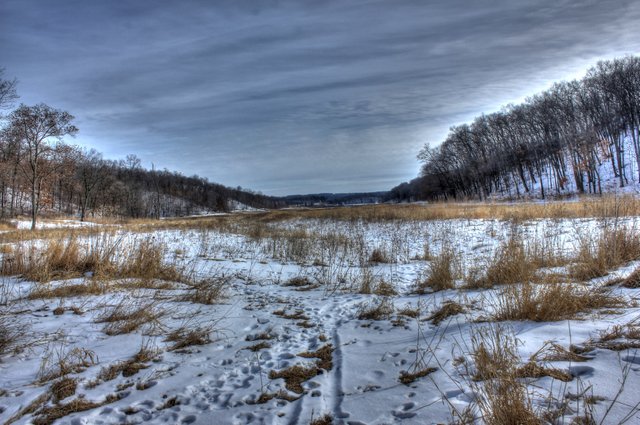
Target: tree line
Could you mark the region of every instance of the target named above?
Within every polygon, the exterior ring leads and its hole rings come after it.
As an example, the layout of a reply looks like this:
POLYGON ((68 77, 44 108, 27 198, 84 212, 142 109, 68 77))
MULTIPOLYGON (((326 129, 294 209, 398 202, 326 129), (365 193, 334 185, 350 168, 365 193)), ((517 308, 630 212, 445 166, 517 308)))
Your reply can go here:
POLYGON ((22 104, 11 110, 18 97, 16 89, 17 81, 4 78, 0 68, 0 219, 30 214, 33 229, 41 210, 68 215, 76 215, 82 220, 94 215, 139 218, 193 215, 205 211, 228 211, 235 201, 256 208, 275 208, 284 204, 278 199, 238 188, 231 188, 210 182, 205 178, 197 176, 188 177, 176 172, 143 168, 138 157, 132 154, 121 160, 105 160, 100 152, 63 142, 66 136, 74 136, 79 130, 73 123, 74 118, 70 113, 42 104, 30 106, 22 104))
POLYGON ((555 84, 548 90, 531 97, 521 104, 504 106, 499 112, 478 116, 472 122, 451 127, 446 139, 436 147, 424 146, 417 157, 422 163, 420 177, 391 189, 390 198, 397 200, 461 199, 465 198, 482 199, 494 195, 504 195, 516 198, 534 194, 543 197, 569 192, 602 194, 603 170, 615 178, 618 187, 622 187, 640 180, 640 58, 630 56, 608 61, 602 61, 588 70, 584 78, 555 84))

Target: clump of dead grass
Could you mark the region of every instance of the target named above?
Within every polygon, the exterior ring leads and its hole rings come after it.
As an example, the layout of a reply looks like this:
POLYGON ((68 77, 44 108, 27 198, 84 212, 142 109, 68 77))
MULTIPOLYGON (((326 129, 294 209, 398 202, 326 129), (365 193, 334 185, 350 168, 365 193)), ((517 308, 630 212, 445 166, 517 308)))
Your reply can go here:
POLYGON ((103 330, 106 334, 111 336, 130 333, 144 327, 144 332, 150 334, 158 329, 162 329, 162 325, 160 321, 165 312, 158 307, 156 301, 144 301, 134 298, 126 297, 114 306, 108 308, 95 319, 96 323, 105 323, 103 330))
POLYGON ((579 247, 577 256, 574 263, 569 267, 570 275, 574 278, 580 280, 588 280, 605 275, 612 269, 627 262, 640 258, 640 236, 636 230, 626 226, 618 225, 611 227, 604 227, 598 235, 594 237, 591 234, 583 235, 579 242, 579 247))
POLYGON ((395 310, 391 299, 387 297, 383 297, 369 302, 366 302, 360 305, 356 313, 356 317, 361 320, 382 320, 389 319, 395 310))
POLYGON ((186 327, 182 327, 173 331, 166 337, 166 341, 174 343, 168 348, 171 351, 181 350, 193 346, 199 346, 209 344, 211 341, 211 331, 204 328, 198 328, 190 329, 186 327))
POLYGON ((521 378, 536 378, 549 377, 564 382, 570 382, 574 377, 569 372, 555 368, 545 367, 533 361, 530 361, 525 364, 517 368, 515 372, 516 377, 521 378))
POLYGON ((71 414, 85 411, 97 408, 114 402, 120 399, 123 395, 114 394, 110 394, 101 402, 91 401, 81 397, 78 397, 69 402, 62 404, 56 404, 49 406, 45 406, 34 413, 33 425, 51 425, 57 420, 71 414))
POLYGON ((621 282, 621 286, 627 288, 635 289, 640 288, 640 268, 636 268, 632 273, 621 282))
POLYGON ((573 362, 584 362, 590 359, 577 352, 575 346, 571 346, 567 349, 552 341, 547 341, 539 350, 530 357, 530 361, 539 362, 564 361, 573 362))
POLYGON ((155 349, 148 345, 143 345, 137 353, 132 358, 125 360, 116 362, 108 366, 101 369, 97 376, 97 380, 94 384, 96 385, 100 382, 111 381, 121 375, 127 377, 133 376, 141 370, 149 367, 148 362, 154 361, 158 358, 160 354, 159 350, 155 349))
POLYGON ((496 285, 503 285, 527 282, 531 281, 534 277, 536 268, 531 258, 527 255, 527 251, 520 236, 513 232, 508 240, 501 245, 487 265, 485 273, 479 273, 479 269, 475 269, 467 278, 465 287, 469 289, 490 288, 496 285))
MULTIPOLYGON (((166 247, 151 238, 142 239, 130 244, 124 244, 121 239, 115 239, 106 233, 80 240, 75 236, 51 240, 40 246, 34 243, 17 243, 10 254, 2 255, 2 266, 1 271, 3 275, 20 275, 26 279, 37 282, 46 282, 86 276, 99 280, 130 278, 145 280, 188 281, 184 273, 173 264, 165 261, 166 247)), ((78 286, 68 288, 60 296, 73 296, 86 293, 93 294, 97 290, 104 290, 104 287, 96 286, 84 289, 78 286)))
POLYGON ((388 254, 381 248, 374 248, 369 257, 369 262, 372 263, 389 263, 392 261, 391 260, 388 254))
POLYGON ((456 256, 452 248, 444 248, 437 257, 432 257, 430 265, 430 272, 426 279, 418 281, 416 288, 416 292, 420 294, 426 293, 428 289, 434 292, 455 288, 455 272, 454 268, 456 256))
POLYGON ((400 372, 399 380, 403 385, 408 385, 414 382, 420 378, 424 377, 436 371, 438 368, 428 367, 413 372, 405 371, 400 372))
POLYGON ((310 421, 309 425, 332 425, 333 423, 333 419, 331 415, 327 414, 317 418, 310 421))
POLYGON ((75 394, 77 387, 77 379, 69 377, 64 377, 54 382, 51 386, 51 391, 53 398, 56 403, 62 400, 75 394))
POLYGON ((38 378, 39 382, 44 383, 70 374, 79 373, 91 366, 97 364, 98 359, 95 353, 91 350, 79 347, 75 347, 71 349, 61 346, 47 351, 42 357, 40 368, 38 374, 38 378))
POLYGON ((313 352, 306 351, 297 355, 305 358, 318 358, 319 360, 316 364, 318 368, 323 369, 329 372, 333 367, 332 358, 332 354, 334 350, 333 346, 330 344, 326 344, 317 350, 313 352))
POLYGON ((270 371, 269 376, 270 379, 277 379, 282 378, 285 382, 285 386, 288 390, 298 394, 303 394, 304 390, 301 384, 318 375, 319 371, 318 367, 314 365, 305 366, 303 365, 295 365, 277 372, 274 370, 270 371))
POLYGON ((231 276, 221 275, 200 280, 192 283, 188 283, 189 291, 180 300, 201 304, 210 305, 219 303, 226 297, 226 291, 231 280, 231 276))
POLYGON ((437 326, 442 322, 448 318, 465 312, 466 311, 462 305, 452 300, 448 300, 443 302, 439 309, 432 313, 427 319, 437 326))
POLYGON ((527 387, 519 378, 517 373, 519 358, 517 354, 517 341, 512 332, 498 324, 478 329, 472 337, 472 345, 475 370, 474 379, 483 381, 479 396, 476 400, 479 409, 486 423, 502 425, 518 424, 533 425, 538 425, 543 423, 534 411, 531 394, 527 392, 527 387))
POLYGON ((525 283, 518 285, 509 285, 503 288, 499 294, 493 299, 493 306, 495 311, 492 318, 499 321, 513 320, 554 321, 576 318, 580 314, 603 308, 620 308, 626 305, 623 299, 614 295, 605 289, 598 290, 583 287, 570 283, 554 283, 540 284, 525 283))
POLYGON ((393 284, 381 278, 374 286, 372 290, 372 293, 379 296, 388 297, 394 296, 398 294, 398 293, 393 284))
POLYGON ((284 319, 293 320, 301 320, 305 321, 309 320, 309 317, 305 315, 304 311, 302 310, 296 310, 296 311, 292 313, 288 313, 284 310, 277 310, 272 312, 272 314, 280 317, 284 319))
POLYGON ((253 352, 257 352, 263 349, 266 349, 271 348, 271 344, 265 341, 263 341, 247 347, 245 348, 253 352))
POLYGON ((8 312, 0 312, 0 355, 3 355, 7 353, 17 351, 25 337, 27 328, 27 325, 23 323, 19 317, 14 317, 8 312))

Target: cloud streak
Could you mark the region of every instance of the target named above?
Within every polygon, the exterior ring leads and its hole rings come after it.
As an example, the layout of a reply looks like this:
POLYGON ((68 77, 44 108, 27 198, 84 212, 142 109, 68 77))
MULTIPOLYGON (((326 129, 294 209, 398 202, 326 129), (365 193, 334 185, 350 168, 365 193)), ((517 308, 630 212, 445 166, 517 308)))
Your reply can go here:
POLYGON ((270 2, 204 1, 116 1, 104 2, 25 0, 4 0, 0 6, 0 42, 3 48, 0 66, 20 80, 19 91, 25 103, 46 102, 76 114, 81 132, 77 140, 118 158, 133 152, 149 163, 231 185, 240 185, 273 194, 386 189, 415 176, 418 166, 414 156, 424 142, 439 143, 450 126, 544 88, 557 79, 572 77, 599 59, 639 52, 640 37, 634 29, 640 15, 640 7, 633 0, 599 1, 541 0, 535 2, 491 1, 274 1, 270 2))

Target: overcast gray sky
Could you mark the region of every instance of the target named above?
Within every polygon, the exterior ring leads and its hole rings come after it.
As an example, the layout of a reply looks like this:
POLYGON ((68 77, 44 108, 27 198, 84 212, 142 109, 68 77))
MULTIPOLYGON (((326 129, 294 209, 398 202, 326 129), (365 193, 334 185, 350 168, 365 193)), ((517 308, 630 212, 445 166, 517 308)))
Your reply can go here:
POLYGON ((300 193, 386 190, 417 175, 419 165, 414 157, 424 143, 438 144, 452 126, 546 88, 554 81, 579 77, 598 60, 640 52, 640 2, 629 0, 572 1, 566 0, 519 1, 515 0, 360 1, 138 0, 0 0, 0 67, 5 67, 5 77, 18 77, 20 101, 29 104, 43 102, 75 114, 80 132, 74 143, 96 148, 113 160, 135 152, 146 165, 199 175, 229 186, 239 185, 273 195, 300 193))

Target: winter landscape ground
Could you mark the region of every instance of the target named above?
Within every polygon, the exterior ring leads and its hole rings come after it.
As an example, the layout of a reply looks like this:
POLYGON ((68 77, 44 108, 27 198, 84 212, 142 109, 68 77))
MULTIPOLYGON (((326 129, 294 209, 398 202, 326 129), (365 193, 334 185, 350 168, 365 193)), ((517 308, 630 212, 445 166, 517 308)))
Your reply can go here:
POLYGON ((148 221, 82 223, 71 220, 44 220, 36 232, 24 230, 20 220, 2 225, 0 297, 0 424, 135 424, 139 423, 198 424, 427 424, 436 423, 543 424, 611 424, 640 422, 640 309, 638 302, 640 283, 640 202, 632 198, 607 197, 560 203, 391 205, 309 210, 254 211, 200 218, 148 221))

